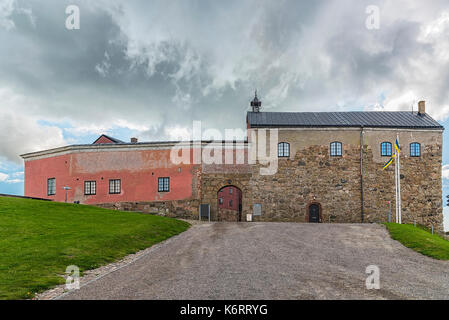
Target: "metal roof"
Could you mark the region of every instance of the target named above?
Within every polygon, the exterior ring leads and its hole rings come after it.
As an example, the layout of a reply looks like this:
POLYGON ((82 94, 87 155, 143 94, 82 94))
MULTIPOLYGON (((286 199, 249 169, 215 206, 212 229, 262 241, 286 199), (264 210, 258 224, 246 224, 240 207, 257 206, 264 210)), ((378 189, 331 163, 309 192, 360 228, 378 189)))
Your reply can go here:
POLYGON ((384 128, 400 128, 433 129, 444 129, 444 127, 427 114, 420 114, 403 111, 388 112, 390 111, 371 111, 367 112, 248 112, 248 123, 252 128, 262 127, 359 127, 384 128))

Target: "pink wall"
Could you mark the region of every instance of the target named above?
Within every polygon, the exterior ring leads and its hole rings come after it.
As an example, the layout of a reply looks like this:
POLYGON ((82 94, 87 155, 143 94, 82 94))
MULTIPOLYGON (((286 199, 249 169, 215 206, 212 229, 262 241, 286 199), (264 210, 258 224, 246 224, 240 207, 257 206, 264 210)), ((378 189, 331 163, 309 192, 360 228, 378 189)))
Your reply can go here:
POLYGON ((132 150, 128 151, 111 151, 81 152, 41 159, 25 161, 25 195, 35 197, 46 198, 61 202, 65 200, 64 186, 69 186, 72 190, 68 191, 68 202, 78 201, 88 204, 135 201, 180 200, 195 197, 192 186, 196 173, 193 165, 176 165, 170 162, 170 150, 132 150), (96 181, 97 190, 96 195, 84 196, 84 181, 96 181), (158 192, 158 177, 170 177, 170 192, 158 192), (121 179, 121 194, 109 194, 109 179, 121 179), (56 178, 56 196, 47 196, 47 178, 56 178))
POLYGON ((97 140, 96 140, 94 144, 108 144, 113 143, 115 142, 111 140, 104 136, 102 136, 97 140))

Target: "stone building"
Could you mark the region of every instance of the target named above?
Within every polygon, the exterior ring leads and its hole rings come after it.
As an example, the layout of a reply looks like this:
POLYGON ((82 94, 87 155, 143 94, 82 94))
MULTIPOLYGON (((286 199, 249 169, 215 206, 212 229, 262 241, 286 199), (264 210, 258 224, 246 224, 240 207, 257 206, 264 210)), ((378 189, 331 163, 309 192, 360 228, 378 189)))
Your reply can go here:
POLYGON ((443 127, 425 112, 425 103, 420 101, 418 112, 297 112, 293 113, 261 112, 261 103, 256 97, 251 103, 252 111, 247 114, 247 141, 139 142, 134 138, 128 143, 103 135, 91 145, 75 145, 21 155, 25 161, 25 195, 62 201, 74 202, 132 211, 140 211, 176 217, 198 218, 200 205, 209 204, 212 220, 231 221, 248 221, 347 222, 382 222, 387 220, 390 204, 394 221, 395 204, 395 183, 394 164, 383 171, 383 167, 394 152, 394 141, 398 138, 400 147, 402 218, 405 223, 417 222, 442 228, 442 185, 441 176, 443 127), (222 160, 211 164, 195 161, 195 156, 223 147, 222 160), (275 163, 275 170, 268 174, 262 172, 269 164, 256 157, 262 145, 275 163), (173 149, 186 152, 183 163, 173 162, 173 149), (233 159, 232 164, 224 161, 228 156, 233 159))

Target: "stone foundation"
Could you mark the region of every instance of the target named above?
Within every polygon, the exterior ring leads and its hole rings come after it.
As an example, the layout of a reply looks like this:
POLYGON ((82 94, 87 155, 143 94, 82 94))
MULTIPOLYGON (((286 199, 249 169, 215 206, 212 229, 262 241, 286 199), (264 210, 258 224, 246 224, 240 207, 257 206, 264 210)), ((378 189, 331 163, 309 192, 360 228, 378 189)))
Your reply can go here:
POLYGON ((112 203, 98 204, 96 206, 108 209, 124 211, 140 212, 169 217, 178 218, 191 219, 195 220, 199 219, 199 209, 200 201, 195 199, 191 200, 180 200, 166 201, 144 202, 124 202, 112 203))
POLYGON ((241 220, 239 214, 239 212, 235 210, 233 210, 222 208, 218 208, 218 219, 216 220, 223 222, 238 222, 241 220))

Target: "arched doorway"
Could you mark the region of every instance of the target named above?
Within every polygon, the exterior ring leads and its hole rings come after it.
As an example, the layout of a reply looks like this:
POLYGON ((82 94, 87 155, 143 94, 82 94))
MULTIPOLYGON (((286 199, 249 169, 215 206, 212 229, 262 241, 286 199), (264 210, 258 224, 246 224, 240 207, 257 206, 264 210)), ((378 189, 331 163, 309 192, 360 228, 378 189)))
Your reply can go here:
POLYGON ((318 203, 310 203, 307 209, 307 217, 306 221, 307 221, 311 223, 318 223, 322 222, 321 215, 321 205, 318 203))
POLYGON ((220 189, 217 194, 217 205, 218 209, 217 220, 220 221, 237 222, 242 221, 242 192, 237 186, 229 185, 231 186, 226 186, 220 189))

